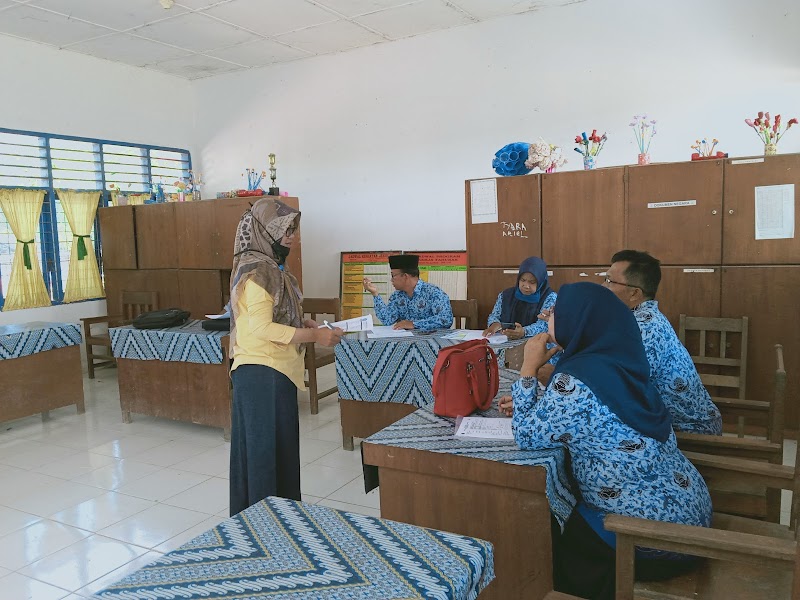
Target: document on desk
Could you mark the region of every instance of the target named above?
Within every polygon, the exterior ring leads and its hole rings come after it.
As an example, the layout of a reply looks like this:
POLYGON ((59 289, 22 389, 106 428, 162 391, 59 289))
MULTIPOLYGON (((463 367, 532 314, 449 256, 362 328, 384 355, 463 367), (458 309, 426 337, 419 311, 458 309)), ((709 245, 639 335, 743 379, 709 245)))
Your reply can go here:
MULTIPOLYGON (((445 339, 449 339, 461 341, 468 341, 482 339, 483 337, 483 330, 463 330, 455 330, 443 336, 445 339)), ((508 340, 507 336, 502 334, 494 334, 486 338, 490 344, 501 344, 507 342, 508 340)))
POLYGON ((206 315, 204 316, 208 319, 226 319, 231 318, 231 316, 230 312, 225 312, 225 313, 217 315, 206 315))
MULTIPOLYGON (((333 328, 339 328, 346 332, 370 331, 370 330, 374 329, 372 314, 368 314, 363 316, 330 323, 333 328)), ((320 328, 325 327, 325 325, 320 325, 320 328)))
POLYGON ((396 330, 391 326, 373 326, 371 331, 367 334, 368 339, 394 338, 407 337, 413 337, 413 333, 411 331, 402 329, 396 330))
POLYGON ((503 440, 513 441, 514 437, 512 429, 512 419, 506 418, 468 417, 464 417, 458 420, 455 435, 456 438, 472 439, 480 439, 503 440))

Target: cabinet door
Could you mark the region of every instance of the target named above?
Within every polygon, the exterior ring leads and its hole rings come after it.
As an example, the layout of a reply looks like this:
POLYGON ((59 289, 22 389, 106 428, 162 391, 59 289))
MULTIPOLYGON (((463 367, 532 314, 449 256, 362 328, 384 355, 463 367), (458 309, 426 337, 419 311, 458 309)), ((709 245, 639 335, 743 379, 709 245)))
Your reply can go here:
POLYGON ((100 228, 103 264, 105 269, 137 269, 137 264, 133 206, 128 206, 100 208, 98 214, 100 228))
MULTIPOLYGON (((301 291, 303 290, 302 275, 302 245, 301 241, 302 219, 301 224, 296 231, 293 246, 286 263, 290 272, 294 274, 298 281, 301 291)), ((281 197, 280 200, 295 209, 300 210, 299 201, 298 197, 281 197)))
POLYGON ((255 200, 252 198, 227 198, 213 200, 215 224, 212 230, 214 258, 214 268, 228 270, 232 268, 236 229, 244 212, 250 208, 250 202, 255 200))
POLYGON ((714 268, 696 267, 662 267, 662 277, 656 297, 660 311, 668 318, 674 329, 678 331, 680 314, 702 317, 720 317, 720 297, 721 271, 719 267, 714 268))
MULTIPOLYGON (((791 154, 748 159, 730 159, 725 162, 723 221, 723 264, 785 264, 800 263, 800 236, 796 230, 791 238, 781 239, 755 239, 755 200, 758 187, 793 184, 794 223, 798 214, 798 189, 800 185, 800 154, 791 154)), ((788 216, 781 208, 778 198, 773 198, 761 205, 765 222, 777 224, 788 216)), ((762 190, 768 192, 776 190, 772 188, 762 190)))
POLYGON ((178 270, 174 269, 157 269, 153 270, 138 271, 142 274, 143 279, 141 285, 140 290, 149 291, 153 290, 158 292, 158 303, 159 309, 163 309, 175 307, 183 308, 181 305, 181 297, 179 287, 178 270))
POLYGON ((213 233, 215 229, 215 213, 213 201, 190 202, 178 203, 174 205, 177 234, 178 256, 178 266, 182 269, 210 269, 215 268, 215 241, 213 233))
POLYGON ((623 247, 624 235, 624 167, 542 175, 542 258, 550 265, 557 266, 597 264, 608 264, 612 255, 623 247))
POLYGON ((138 268, 143 269, 174 269, 178 267, 177 239, 175 217, 175 204, 171 203, 134 206, 137 246, 138 268))
POLYGON ((206 314, 220 314, 225 302, 223 301, 222 272, 217 270, 179 270, 178 275, 178 280, 181 308, 190 312, 192 317, 196 319, 203 319, 206 314))
POLYGON ((663 263, 676 265, 719 264, 721 260, 723 169, 723 160, 628 167, 627 236, 626 247, 647 251, 663 263))
POLYGON ((122 304, 122 290, 137 291, 146 290, 144 285, 145 275, 144 271, 134 270, 123 270, 105 269, 103 274, 104 278, 104 285, 106 294, 107 314, 110 316, 119 316, 123 315, 122 304))
POLYGON ((797 292, 800 288, 800 266, 780 266, 776 267, 722 267, 721 317, 749 317, 748 367, 747 372, 747 398, 755 400, 771 400, 774 389, 774 375, 776 367, 774 345, 780 343, 784 348, 785 369, 789 376, 787 380, 785 421, 787 429, 798 431, 798 395, 800 387, 796 374, 800 372, 800 321, 797 317, 797 292))
POLYGON ((465 182, 468 265, 475 267, 501 267, 507 265, 519 265, 527 256, 541 256, 540 199, 539 175, 496 178, 498 215, 495 223, 472 223, 471 181, 465 182))
POLYGON ((561 286, 565 284, 581 282, 590 282, 598 284, 602 283, 606 274, 607 266, 582 266, 584 267, 564 268, 555 267, 548 270, 548 278, 551 289, 558 292, 561 286))
POLYGON ((480 328, 486 328, 488 317, 492 310, 499 294, 505 289, 515 285, 519 267, 501 268, 468 268, 467 293, 468 299, 476 299, 478 303, 478 320, 480 328))

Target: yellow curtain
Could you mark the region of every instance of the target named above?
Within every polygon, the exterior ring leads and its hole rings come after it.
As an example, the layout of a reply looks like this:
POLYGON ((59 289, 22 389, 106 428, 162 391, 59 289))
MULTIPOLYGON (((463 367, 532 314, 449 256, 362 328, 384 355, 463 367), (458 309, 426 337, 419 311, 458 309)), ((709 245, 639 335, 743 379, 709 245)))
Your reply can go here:
POLYGON ((3 311, 50 306, 51 302, 45 285, 34 242, 44 199, 44 190, 0 189, 0 207, 8 222, 17 241, 10 274, 9 287, 5 300, 3 311))
POLYGON ((145 193, 140 194, 128 194, 127 197, 129 205, 143 205, 145 201, 151 199, 151 194, 145 193))
POLYGON ((101 297, 105 297, 92 241, 90 237, 100 197, 101 192, 80 192, 68 190, 56 190, 73 235, 68 274, 64 298, 65 303, 101 297))

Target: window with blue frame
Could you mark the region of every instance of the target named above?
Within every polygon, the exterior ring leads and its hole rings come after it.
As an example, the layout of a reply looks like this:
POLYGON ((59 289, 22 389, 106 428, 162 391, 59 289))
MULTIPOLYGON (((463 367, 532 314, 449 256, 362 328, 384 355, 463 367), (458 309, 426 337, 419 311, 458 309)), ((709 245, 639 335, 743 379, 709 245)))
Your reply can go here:
MULTIPOLYGON (((56 193, 57 188, 87 191, 103 191, 99 206, 107 206, 110 198, 108 191, 113 184, 123 193, 148 193, 152 182, 161 183, 168 194, 176 192, 174 182, 188 178, 191 167, 191 154, 185 150, 102 140, 12 130, 0 128, 0 187, 41 189, 46 191, 36 242, 47 289, 54 304, 62 303, 71 251, 72 233, 56 193)), ((16 240, 7 220, 0 210, 0 309, 8 287, 16 240)), ((100 230, 96 224, 91 238, 102 270, 100 230)))

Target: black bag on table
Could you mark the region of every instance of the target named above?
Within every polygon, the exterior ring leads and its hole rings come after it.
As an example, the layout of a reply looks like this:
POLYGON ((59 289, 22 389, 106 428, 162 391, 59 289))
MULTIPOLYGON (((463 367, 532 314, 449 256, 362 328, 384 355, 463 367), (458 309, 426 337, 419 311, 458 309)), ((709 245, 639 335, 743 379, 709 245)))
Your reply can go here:
POLYGON ((178 326, 184 324, 190 316, 190 313, 179 308, 171 308, 167 309, 146 312, 142 313, 133 319, 132 326, 138 329, 161 329, 178 326))
POLYGON ((202 321, 201 326, 203 330, 218 331, 230 331, 230 318, 224 318, 220 319, 207 319, 202 321))

